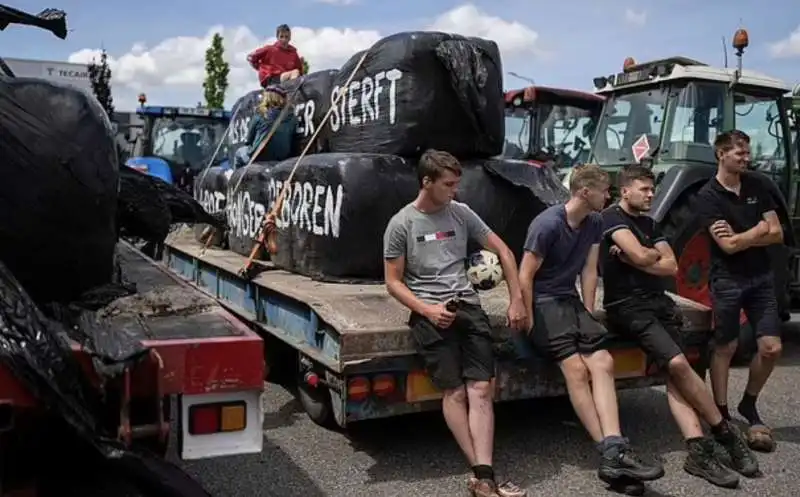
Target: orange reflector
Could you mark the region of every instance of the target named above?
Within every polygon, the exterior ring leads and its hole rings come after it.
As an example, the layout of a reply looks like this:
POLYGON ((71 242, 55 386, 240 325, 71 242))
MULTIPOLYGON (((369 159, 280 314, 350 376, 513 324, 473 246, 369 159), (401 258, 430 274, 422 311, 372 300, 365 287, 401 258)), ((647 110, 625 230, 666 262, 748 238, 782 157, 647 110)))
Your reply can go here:
POLYGON ((246 429, 246 407, 244 403, 236 405, 230 405, 222 407, 221 412, 221 420, 220 427, 222 432, 240 431, 246 429))
POLYGON ((348 399, 355 401, 361 401, 367 398, 370 392, 370 384, 368 379, 364 377, 356 377, 349 380, 348 385, 348 399))
POLYGON ((377 376, 373 380, 373 384, 372 389, 375 395, 381 397, 385 397, 390 395, 394 392, 395 388, 395 381, 392 375, 388 374, 382 374, 377 376))

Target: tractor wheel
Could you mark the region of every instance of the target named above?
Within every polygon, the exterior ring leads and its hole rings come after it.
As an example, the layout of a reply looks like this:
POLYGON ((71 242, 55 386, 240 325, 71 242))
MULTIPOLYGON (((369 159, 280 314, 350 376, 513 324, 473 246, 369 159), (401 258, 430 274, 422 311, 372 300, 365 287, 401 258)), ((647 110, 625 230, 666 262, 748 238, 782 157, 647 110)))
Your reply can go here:
MULTIPOLYGON (((709 236, 702 228, 697 217, 691 207, 691 201, 699 189, 694 189, 683 194, 670 210, 662 226, 662 231, 669 241, 677 259, 678 271, 675 279, 673 291, 681 296, 707 306, 711 307, 709 276, 711 262, 710 243, 714 243, 709 236)), ((742 311, 740 318, 741 325, 738 348, 732 363, 739 365, 749 362, 755 351, 755 344, 750 326, 742 311)))

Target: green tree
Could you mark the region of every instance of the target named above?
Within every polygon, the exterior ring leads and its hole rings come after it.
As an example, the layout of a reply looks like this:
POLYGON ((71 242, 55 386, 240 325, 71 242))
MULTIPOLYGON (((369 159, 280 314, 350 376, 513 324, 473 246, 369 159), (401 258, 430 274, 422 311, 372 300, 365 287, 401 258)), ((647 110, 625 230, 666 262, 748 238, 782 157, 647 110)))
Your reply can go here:
POLYGON ((306 59, 304 58, 302 58, 302 66, 303 74, 305 75, 309 73, 309 65, 306 59))
POLYGON ((203 84, 206 106, 210 108, 223 108, 226 91, 228 87, 228 77, 230 69, 229 65, 224 59, 224 53, 223 38, 218 32, 213 36, 210 47, 206 51, 205 63, 206 73, 206 78, 203 84))
POLYGON ((101 53, 99 64, 93 59, 88 66, 88 70, 93 93, 112 121, 113 119, 114 110, 113 99, 111 93, 111 71, 108 64, 107 54, 104 48, 101 53))

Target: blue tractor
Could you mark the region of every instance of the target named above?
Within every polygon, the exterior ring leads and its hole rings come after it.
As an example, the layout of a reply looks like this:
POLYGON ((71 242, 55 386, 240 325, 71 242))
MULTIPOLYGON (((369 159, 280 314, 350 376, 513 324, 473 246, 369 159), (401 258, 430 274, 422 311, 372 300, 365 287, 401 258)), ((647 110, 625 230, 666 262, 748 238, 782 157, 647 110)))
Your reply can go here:
POLYGON ((135 112, 143 119, 143 128, 136 137, 131 156, 126 162, 126 166, 133 168, 191 192, 195 177, 205 169, 213 159, 211 166, 227 167, 228 150, 223 140, 231 118, 231 112, 221 109, 155 106, 143 106, 144 98, 140 97, 142 104, 135 112))

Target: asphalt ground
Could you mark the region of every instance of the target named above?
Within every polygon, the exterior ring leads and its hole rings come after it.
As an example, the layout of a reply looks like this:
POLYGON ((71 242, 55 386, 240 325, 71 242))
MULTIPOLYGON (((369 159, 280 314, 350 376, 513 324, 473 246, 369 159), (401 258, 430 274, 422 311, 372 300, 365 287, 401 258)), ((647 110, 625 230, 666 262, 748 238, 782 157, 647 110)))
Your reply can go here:
MULTIPOLYGON (((427 413, 362 423, 346 434, 326 430, 312 423, 289 392, 270 384, 265 401, 264 446, 263 454, 180 463, 216 497, 320 497, 467 496, 466 483, 469 472, 439 413, 427 413)), ((720 489, 683 472, 684 444, 669 412, 663 387, 620 392, 620 411, 623 430, 643 456, 660 458, 665 464, 667 476, 648 485, 647 496, 716 496, 739 495, 785 497, 800 496, 800 392, 800 340, 794 339, 785 345, 785 353, 758 404, 763 418, 773 427, 778 444, 775 453, 759 455, 763 476, 757 479, 743 479, 738 490, 720 489)), ((566 497, 612 495, 595 476, 599 456, 564 399, 502 403, 497 406, 495 468, 500 478, 511 478, 529 491, 527 495, 566 497)), ((746 381, 746 368, 732 371, 730 405, 736 406, 746 381)), ((800 316, 793 316, 787 336, 800 338, 800 316)))

